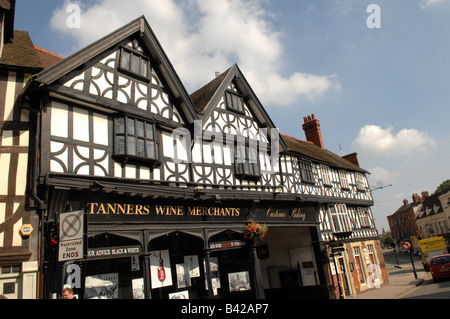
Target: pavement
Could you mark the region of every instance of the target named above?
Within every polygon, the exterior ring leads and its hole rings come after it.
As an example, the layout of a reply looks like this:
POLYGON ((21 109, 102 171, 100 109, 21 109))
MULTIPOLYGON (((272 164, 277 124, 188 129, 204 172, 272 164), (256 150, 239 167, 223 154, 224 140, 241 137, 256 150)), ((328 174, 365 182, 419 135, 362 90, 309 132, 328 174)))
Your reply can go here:
POLYGON ((394 261, 392 257, 392 252, 389 251, 384 254, 385 258, 386 266, 388 273, 389 282, 378 288, 373 288, 360 293, 354 296, 349 296, 345 299, 400 299, 409 292, 411 292, 421 285, 432 279, 430 272, 425 271, 421 263, 420 258, 415 257, 415 267, 417 278, 417 280, 414 274, 412 264, 405 261, 405 256, 401 256, 394 261), (398 259, 402 262, 397 263, 398 259))

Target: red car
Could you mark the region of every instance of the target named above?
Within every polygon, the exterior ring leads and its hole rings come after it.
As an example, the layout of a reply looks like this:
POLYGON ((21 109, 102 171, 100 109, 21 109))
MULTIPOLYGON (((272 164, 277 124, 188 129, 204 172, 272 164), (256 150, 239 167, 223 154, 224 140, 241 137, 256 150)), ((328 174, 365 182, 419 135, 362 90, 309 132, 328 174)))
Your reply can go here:
POLYGON ((440 255, 432 257, 430 261, 430 270, 432 277, 435 282, 442 278, 449 277, 450 277, 450 254, 446 254, 444 255, 440 255))

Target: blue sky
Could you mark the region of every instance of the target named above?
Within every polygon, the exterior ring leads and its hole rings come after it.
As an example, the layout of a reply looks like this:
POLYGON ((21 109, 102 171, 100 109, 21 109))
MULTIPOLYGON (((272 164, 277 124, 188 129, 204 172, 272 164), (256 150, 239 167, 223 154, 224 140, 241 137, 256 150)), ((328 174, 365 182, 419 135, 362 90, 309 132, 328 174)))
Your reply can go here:
POLYGON ((450 178, 450 136, 449 132, 450 102, 450 0, 223 0, 219 1, 207 0, 76 0, 17 0, 15 28, 29 31, 34 44, 61 55, 66 56, 140 16, 145 15, 190 94, 212 79, 216 71, 224 71, 234 63, 238 64, 277 127, 283 133, 304 139, 302 128, 303 117, 314 113, 320 121, 325 147, 340 155, 340 146, 345 154, 357 152, 362 167, 370 171, 369 181, 372 186, 380 180, 391 187, 374 191, 375 204, 373 210, 378 230, 389 229, 386 218, 401 206, 403 198, 411 199, 411 195, 425 190, 432 193, 441 182, 450 178), (68 28, 67 21, 72 12, 66 11, 70 3, 79 4, 81 15, 79 28, 68 28), (369 28, 366 21, 373 12, 366 12, 369 4, 377 4, 380 10, 380 28, 369 28))

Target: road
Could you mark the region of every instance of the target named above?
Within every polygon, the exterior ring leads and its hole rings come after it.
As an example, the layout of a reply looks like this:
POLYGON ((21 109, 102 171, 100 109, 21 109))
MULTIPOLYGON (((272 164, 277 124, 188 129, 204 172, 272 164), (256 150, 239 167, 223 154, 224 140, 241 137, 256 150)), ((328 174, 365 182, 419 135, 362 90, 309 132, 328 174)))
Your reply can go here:
POLYGON ((427 280, 421 285, 416 288, 412 291, 405 295, 403 295, 401 299, 450 299, 450 280, 446 279, 441 281, 437 283, 434 283, 433 280, 427 280))
MULTIPOLYGON (((384 249, 383 252, 384 257, 387 271, 389 276, 402 275, 406 273, 412 273, 413 269, 411 261, 409 254, 405 253, 395 253, 393 249, 384 249)), ((417 274, 425 271, 421 260, 420 256, 413 256, 413 260, 415 269, 417 274)))
MULTIPOLYGON (((435 284, 432 279, 426 279, 422 284, 406 294, 401 296, 401 299, 450 299, 450 279, 443 280, 435 284)), ((413 272, 411 260, 408 254, 404 253, 396 253, 391 249, 382 251, 385 259, 386 267, 389 276, 393 276, 413 272)), ((417 275, 425 271, 422 264, 420 256, 413 256, 413 260, 417 275)))

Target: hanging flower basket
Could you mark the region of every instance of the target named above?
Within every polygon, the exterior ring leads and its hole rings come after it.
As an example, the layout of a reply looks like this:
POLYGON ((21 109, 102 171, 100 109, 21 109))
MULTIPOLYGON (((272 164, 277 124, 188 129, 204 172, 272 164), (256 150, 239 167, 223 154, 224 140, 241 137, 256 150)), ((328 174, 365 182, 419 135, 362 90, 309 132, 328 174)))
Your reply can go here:
POLYGON ((254 238, 257 239, 264 239, 267 234, 268 230, 268 226, 259 224, 260 223, 253 222, 252 223, 248 223, 245 228, 244 238, 252 239, 254 238))

